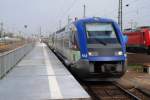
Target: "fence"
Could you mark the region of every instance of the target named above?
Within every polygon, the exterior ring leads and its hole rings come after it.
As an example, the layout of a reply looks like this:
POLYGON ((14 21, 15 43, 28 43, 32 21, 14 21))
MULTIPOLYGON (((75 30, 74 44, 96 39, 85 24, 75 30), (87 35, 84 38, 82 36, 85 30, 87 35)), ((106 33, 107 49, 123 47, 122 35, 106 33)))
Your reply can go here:
POLYGON ((31 44, 26 44, 20 47, 8 52, 2 53, 0 56, 0 78, 1 78, 7 74, 7 72, 9 72, 22 58, 33 48, 34 44, 35 43, 29 43, 31 44))

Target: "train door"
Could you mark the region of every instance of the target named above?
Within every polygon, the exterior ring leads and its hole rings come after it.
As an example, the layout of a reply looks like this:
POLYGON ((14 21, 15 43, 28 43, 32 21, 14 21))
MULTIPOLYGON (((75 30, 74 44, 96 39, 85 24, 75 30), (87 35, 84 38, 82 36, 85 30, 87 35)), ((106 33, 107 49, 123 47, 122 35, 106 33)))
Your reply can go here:
POLYGON ((147 50, 147 54, 150 54, 150 29, 145 29, 145 45, 147 50))
POLYGON ((76 27, 73 25, 75 24, 71 24, 66 27, 66 31, 64 39, 64 43, 65 51, 64 52, 68 60, 72 63, 73 63, 80 59, 80 54, 79 47, 78 47, 76 38, 77 32, 76 27))
POLYGON ((146 45, 148 47, 150 47, 150 29, 146 29, 145 33, 146 45))
POLYGON ((146 36, 145 38, 146 35, 144 31, 141 32, 142 35, 140 36, 142 36, 141 39, 142 37, 141 42, 142 43, 144 47, 146 42, 146 36))
POLYGON ((80 59, 80 52, 79 47, 77 41, 78 41, 77 38, 77 33, 78 35, 77 30, 74 24, 71 24, 70 31, 71 29, 70 39, 70 43, 71 43, 70 47, 71 53, 71 59, 73 63, 74 63, 80 59))
POLYGON ((64 52, 63 52, 65 56, 68 60, 69 61, 70 61, 70 57, 71 59, 70 54, 70 43, 71 45, 70 41, 70 37, 71 31, 69 27, 71 26, 69 24, 67 27, 66 25, 64 36, 63 43, 63 47, 64 51, 63 49, 64 52))

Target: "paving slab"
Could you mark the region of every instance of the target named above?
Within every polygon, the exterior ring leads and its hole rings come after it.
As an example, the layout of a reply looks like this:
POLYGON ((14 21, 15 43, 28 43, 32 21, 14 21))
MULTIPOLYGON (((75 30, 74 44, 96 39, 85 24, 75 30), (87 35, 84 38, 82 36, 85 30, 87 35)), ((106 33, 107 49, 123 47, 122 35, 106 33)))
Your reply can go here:
POLYGON ((45 44, 41 43, 37 43, 35 47, 27 56, 22 59, 10 73, 0 81, 0 100, 53 100, 57 99, 66 100, 83 100, 90 99, 89 95, 87 93, 71 74, 57 58, 48 48, 45 44))

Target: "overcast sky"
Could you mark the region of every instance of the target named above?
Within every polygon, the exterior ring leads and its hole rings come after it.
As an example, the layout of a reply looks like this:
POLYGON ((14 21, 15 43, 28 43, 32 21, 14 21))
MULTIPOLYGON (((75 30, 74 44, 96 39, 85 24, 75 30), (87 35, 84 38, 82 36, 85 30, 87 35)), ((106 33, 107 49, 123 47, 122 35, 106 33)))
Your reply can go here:
MULTIPOLYGON (((82 18, 83 14, 83 5, 86 4, 86 16, 89 17, 95 16, 111 18, 117 21, 118 5, 118 0, 0 0, 0 22, 4 22, 4 28, 9 31, 19 31, 31 33, 38 33, 41 26, 43 32, 50 32, 57 31, 55 30, 59 27, 59 23, 60 19, 63 27, 66 23, 67 25, 67 20, 68 16, 69 16, 74 19, 74 17, 82 18), (27 29, 25 31, 24 26, 24 25, 28 25, 27 29)), ((150 0, 122 0, 124 1, 123 8, 123 23, 125 28, 131 27, 131 22, 133 26, 138 25, 138 26, 145 25, 149 25, 150 27, 150 0), (129 7, 124 6, 127 4, 130 4, 129 7)))

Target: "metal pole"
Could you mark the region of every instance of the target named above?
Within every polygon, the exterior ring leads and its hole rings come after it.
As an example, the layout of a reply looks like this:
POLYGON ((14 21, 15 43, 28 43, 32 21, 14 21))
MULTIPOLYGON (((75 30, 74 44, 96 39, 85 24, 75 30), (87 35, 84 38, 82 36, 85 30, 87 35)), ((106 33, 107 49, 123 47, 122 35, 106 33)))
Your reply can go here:
POLYGON ((70 19, 68 15, 68 23, 69 25, 70 21, 69 19, 70 19))
POLYGON ((0 25, 1 29, 0 30, 0 39, 2 37, 3 31, 3 22, 1 22, 0 25))
POLYGON ((130 25, 131 25, 131 29, 133 29, 133 20, 131 20, 130 25))
POLYGON ((68 18, 68 25, 71 21, 71 19, 69 15, 68 18))
POLYGON ((25 39, 26 43, 28 42, 27 39, 28 35, 27 37, 27 27, 29 26, 25 25, 24 25, 26 37, 25 36, 26 41, 25 39))
POLYGON ((61 20, 59 20, 59 29, 61 29, 61 20))
POLYGON ((122 7, 123 5, 122 0, 119 0, 119 4, 118 13, 118 23, 120 26, 122 31, 123 28, 123 24, 122 15, 122 7))
POLYGON ((39 33, 39 34, 41 38, 41 33, 42 29, 40 26, 39 33))
POLYGON ((39 39, 41 43, 42 41, 41 42, 42 35, 42 27, 40 25, 39 34, 39 39))
POLYGON ((84 3, 83 8, 84 8, 83 11, 83 18, 87 17, 86 16, 86 5, 84 3))

